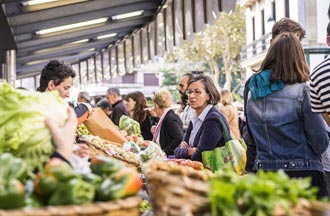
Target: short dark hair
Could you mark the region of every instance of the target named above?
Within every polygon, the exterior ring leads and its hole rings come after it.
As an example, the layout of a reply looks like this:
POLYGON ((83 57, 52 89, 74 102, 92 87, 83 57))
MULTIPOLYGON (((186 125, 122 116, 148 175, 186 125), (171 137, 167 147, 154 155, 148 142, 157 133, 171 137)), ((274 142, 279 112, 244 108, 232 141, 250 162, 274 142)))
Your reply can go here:
POLYGON ((110 104, 109 103, 106 98, 101 99, 97 104, 97 107, 99 107, 103 110, 107 108, 110 108, 108 109, 112 110, 112 108, 110 104))
POLYGON ((118 95, 119 96, 120 96, 120 92, 118 88, 114 87, 112 87, 108 89, 107 92, 109 94, 113 94, 114 93, 118 95))
POLYGON ((260 72, 266 69, 272 69, 271 77, 271 81, 282 81, 285 83, 293 84, 296 83, 302 83, 308 81, 309 77, 309 70, 305 58, 303 48, 300 42, 293 34, 289 33, 282 33, 274 39, 264 59, 258 72, 260 72))
POLYGON ((74 78, 76 76, 75 72, 70 66, 58 61, 59 60, 51 60, 43 69, 41 73, 39 88, 37 90, 42 92, 46 91, 49 81, 53 80, 54 81, 54 85, 57 86, 61 84, 64 80, 70 77, 74 78))
POLYGON ((187 86, 189 87, 192 83, 200 81, 203 84, 206 91, 209 96, 209 99, 208 104, 216 105, 219 101, 220 102, 221 97, 220 94, 211 77, 203 75, 199 75, 199 76, 194 77, 189 81, 187 86))
POLYGON ((184 74, 180 77, 182 78, 183 77, 188 77, 188 83, 195 75, 192 73, 188 73, 190 72, 184 74))
POLYGON ((327 36, 330 36, 330 21, 327 26, 327 36))
POLYGON ((286 32, 293 33, 299 33, 300 40, 305 37, 305 31, 298 22, 286 17, 284 17, 273 25, 272 30, 272 39, 275 39, 275 37, 282 33, 286 32))

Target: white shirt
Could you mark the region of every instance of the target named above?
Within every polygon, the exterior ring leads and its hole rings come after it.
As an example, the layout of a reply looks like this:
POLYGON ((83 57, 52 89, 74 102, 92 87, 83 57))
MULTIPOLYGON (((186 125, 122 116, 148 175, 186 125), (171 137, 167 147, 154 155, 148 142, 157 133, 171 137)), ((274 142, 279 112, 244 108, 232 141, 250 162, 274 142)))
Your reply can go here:
POLYGON ((214 106, 210 104, 206 106, 206 107, 198 117, 195 111, 195 113, 193 117, 191 119, 191 123, 192 121, 193 128, 190 135, 189 140, 189 145, 192 146, 194 146, 193 145, 196 135, 198 132, 206 116, 210 110, 210 109, 214 106))
POLYGON ((182 121, 184 126, 188 127, 189 124, 192 118, 192 117, 196 116, 195 111, 196 110, 192 109, 188 104, 184 109, 182 113, 181 112, 180 117, 182 121))

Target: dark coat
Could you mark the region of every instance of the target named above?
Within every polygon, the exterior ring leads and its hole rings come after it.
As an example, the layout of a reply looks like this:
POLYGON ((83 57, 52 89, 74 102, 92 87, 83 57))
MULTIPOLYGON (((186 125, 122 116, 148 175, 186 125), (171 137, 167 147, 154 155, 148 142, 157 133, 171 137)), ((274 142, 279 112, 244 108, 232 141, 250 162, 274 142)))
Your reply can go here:
MULTIPOLYGON (((212 150, 217 147, 224 146, 225 142, 221 121, 225 123, 229 132, 229 127, 227 122, 224 116, 214 107, 212 107, 206 116, 198 132, 197 133, 193 143, 193 147, 195 147, 196 151, 191 157, 188 155, 187 148, 183 148, 177 147, 174 151, 176 158, 182 158, 189 159, 197 161, 202 161, 202 151, 212 150)), ((188 143, 193 126, 192 122, 190 122, 185 135, 184 140, 188 143)))
POLYGON ((174 153, 174 149, 179 146, 179 145, 183 139, 183 124, 180 118, 177 114, 175 114, 173 110, 170 110, 166 115, 163 120, 162 125, 160 131, 160 137, 159 139, 160 145, 164 152, 168 155, 173 155, 174 153))
POLYGON ((129 114, 126 110, 126 108, 123 100, 120 100, 118 101, 112 105, 112 112, 110 116, 110 117, 112 121, 115 125, 119 126, 119 121, 121 116, 124 115, 129 116, 129 114))

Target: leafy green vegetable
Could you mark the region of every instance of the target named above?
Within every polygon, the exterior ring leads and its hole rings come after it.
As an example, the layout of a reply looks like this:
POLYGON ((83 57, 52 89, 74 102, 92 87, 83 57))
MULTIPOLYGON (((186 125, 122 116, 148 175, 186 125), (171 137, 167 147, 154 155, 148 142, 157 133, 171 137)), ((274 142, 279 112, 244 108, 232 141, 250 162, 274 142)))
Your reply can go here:
POLYGON ((59 96, 57 91, 41 93, 37 92, 31 92, 23 90, 17 90, 6 83, 0 87, 0 115, 0 153, 9 152, 17 156, 25 159, 31 167, 39 166, 48 159, 48 157, 54 150, 52 143, 51 135, 49 130, 45 124, 45 118, 52 117, 59 125, 63 125, 68 117, 67 108, 68 110, 68 104, 61 98, 59 96))
POLYGON ((129 136, 132 135, 141 136, 140 124, 136 121, 129 117, 124 115, 122 115, 119 122, 119 130, 125 130, 129 136))
POLYGON ((227 216, 231 215, 236 216, 243 215, 247 216, 260 215, 272 215, 275 207, 279 206, 290 215, 290 208, 292 204, 296 204, 301 198, 304 198, 312 200, 316 198, 317 188, 310 188, 310 179, 308 178, 290 179, 283 171, 273 172, 267 172, 259 171, 257 175, 250 174, 240 177, 231 170, 219 170, 217 177, 210 180, 210 190, 209 197, 211 202, 212 216, 227 216))

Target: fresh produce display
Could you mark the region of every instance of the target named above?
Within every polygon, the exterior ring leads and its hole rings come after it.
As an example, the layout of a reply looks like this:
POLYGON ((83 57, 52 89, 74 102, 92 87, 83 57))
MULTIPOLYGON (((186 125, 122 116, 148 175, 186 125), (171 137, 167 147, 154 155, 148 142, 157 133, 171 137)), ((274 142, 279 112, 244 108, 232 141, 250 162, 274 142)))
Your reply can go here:
POLYGON ((123 164, 113 159, 105 157, 99 157, 91 161, 91 168, 94 173, 102 173, 104 179, 100 186, 96 189, 96 199, 100 201, 105 201, 119 199, 134 195, 142 188, 142 181, 136 169, 127 167, 123 167, 123 164))
POLYGON ((57 158, 53 158, 48 161, 45 167, 44 171, 40 172, 35 180, 34 188, 35 194, 39 196, 43 200, 45 205, 59 205, 82 204, 91 203, 95 196, 95 189, 93 185, 83 180, 81 176, 77 173, 73 171, 72 167, 65 162, 57 158))
POLYGON ((310 188, 310 179, 290 179, 283 171, 273 172, 265 172, 261 171, 256 175, 250 173, 240 178, 237 174, 230 170, 220 170, 218 175, 210 180, 210 188, 209 197, 211 202, 212 214, 214 216, 224 216, 255 215, 259 216, 268 215, 272 215, 276 207, 280 207, 285 211, 285 215, 292 215, 292 206, 298 203, 299 199, 304 198, 311 200, 315 199, 317 190, 316 188, 310 188))
POLYGON ((201 170, 205 168, 204 167, 202 163, 198 161, 194 161, 186 159, 170 159, 166 161, 169 162, 174 162, 178 164, 179 165, 191 167, 197 170, 201 170))
POLYGON ((55 116, 54 120, 60 125, 64 124, 68 117, 68 104, 61 98, 59 96, 57 91, 47 92, 43 93, 26 91, 22 90, 17 90, 5 82, 0 88, 0 114, 1 118, 0 121, 0 154, 4 152, 9 152, 16 156, 25 159, 28 163, 31 169, 40 165, 48 159, 49 155, 54 151, 50 132, 45 123, 45 118, 55 116))
MULTIPOLYGON (((131 152, 125 151, 122 146, 119 146, 114 143, 110 143, 110 142, 106 143, 105 140, 102 139, 96 136, 90 135, 82 135, 77 138, 77 142, 87 143, 86 144, 90 147, 90 151, 92 149, 96 149, 100 152, 101 151, 103 156, 108 156, 122 161, 126 163, 133 164, 131 165, 138 166, 139 164, 139 160, 138 156, 131 152)), ((92 156, 94 157, 98 156, 93 151, 92 156)))
POLYGON ((79 126, 78 124, 77 130, 77 134, 80 135, 91 135, 91 134, 88 130, 84 124, 80 124, 79 126))
POLYGON ((119 130, 123 130, 127 132, 127 135, 132 135, 141 136, 140 124, 138 122, 131 118, 125 115, 122 115, 119 121, 119 130))
POLYGON ((142 148, 144 150, 141 150, 138 154, 140 162, 143 163, 148 161, 152 159, 160 160, 164 160, 166 159, 166 155, 161 149, 159 145, 151 141, 143 141, 140 146, 147 146, 142 148))
POLYGON ((0 209, 10 209, 22 207, 25 205, 25 188, 22 181, 26 177, 27 173, 27 166, 26 162, 21 159, 15 157, 8 153, 3 153, 0 157, 0 164, 2 164, 0 167, 0 209))
POLYGON ((142 200, 141 204, 140 205, 140 210, 141 212, 145 212, 151 210, 152 208, 152 207, 149 201, 145 200, 142 200))

